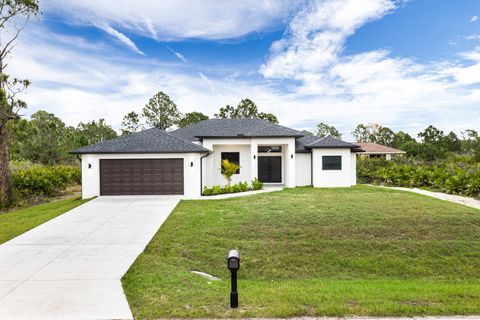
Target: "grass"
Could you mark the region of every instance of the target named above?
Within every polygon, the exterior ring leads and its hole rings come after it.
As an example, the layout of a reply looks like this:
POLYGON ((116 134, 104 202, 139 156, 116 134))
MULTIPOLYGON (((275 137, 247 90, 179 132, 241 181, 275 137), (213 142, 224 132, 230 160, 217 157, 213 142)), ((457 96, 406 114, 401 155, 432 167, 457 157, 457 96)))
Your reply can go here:
POLYGON ((48 203, 11 211, 0 214, 0 244, 5 242, 37 226, 62 214, 84 203, 89 200, 83 200, 78 197, 74 197, 66 199, 53 201, 48 203))
POLYGON ((135 317, 139 319, 153 319, 167 317, 265 317, 371 315, 378 316, 449 315, 480 314, 480 210, 411 193, 374 187, 358 186, 353 188, 331 189, 298 188, 246 197, 203 201, 182 201, 166 221, 147 248, 123 278, 123 285, 135 317), (228 309, 229 273, 226 267, 226 253, 233 248, 238 248, 243 256, 239 273, 239 310, 228 309), (220 277, 221 281, 211 282, 189 271, 198 270, 220 277))

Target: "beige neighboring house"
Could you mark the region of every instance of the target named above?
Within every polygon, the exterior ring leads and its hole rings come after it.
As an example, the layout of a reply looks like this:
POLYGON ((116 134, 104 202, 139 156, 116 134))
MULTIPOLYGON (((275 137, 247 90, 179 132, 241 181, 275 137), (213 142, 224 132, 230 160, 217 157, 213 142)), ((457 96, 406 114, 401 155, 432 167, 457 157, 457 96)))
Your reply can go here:
POLYGON ((358 155, 366 157, 381 157, 387 160, 391 160, 393 157, 407 153, 401 150, 381 145, 375 143, 367 142, 355 142, 355 144, 359 146, 364 151, 360 152, 357 152, 358 155))

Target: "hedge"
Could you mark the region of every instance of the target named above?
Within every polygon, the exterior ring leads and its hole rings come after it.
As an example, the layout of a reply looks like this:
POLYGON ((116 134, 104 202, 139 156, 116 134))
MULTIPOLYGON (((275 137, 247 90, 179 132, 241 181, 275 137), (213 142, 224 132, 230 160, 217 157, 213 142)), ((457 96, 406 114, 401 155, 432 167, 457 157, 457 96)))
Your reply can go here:
POLYGON ((408 187, 425 188, 446 193, 462 195, 472 197, 480 197, 480 164, 467 157, 456 157, 451 159, 429 163, 410 159, 395 161, 387 161, 383 159, 359 159, 357 163, 357 171, 359 182, 364 183, 377 184, 391 186, 408 187))
POLYGON ((203 196, 209 196, 223 194, 236 193, 249 191, 256 190, 261 190, 263 187, 263 183, 258 180, 259 179, 254 179, 251 184, 251 186, 246 182, 240 182, 236 184, 229 186, 224 186, 216 185, 210 188, 205 186, 202 193, 203 196))

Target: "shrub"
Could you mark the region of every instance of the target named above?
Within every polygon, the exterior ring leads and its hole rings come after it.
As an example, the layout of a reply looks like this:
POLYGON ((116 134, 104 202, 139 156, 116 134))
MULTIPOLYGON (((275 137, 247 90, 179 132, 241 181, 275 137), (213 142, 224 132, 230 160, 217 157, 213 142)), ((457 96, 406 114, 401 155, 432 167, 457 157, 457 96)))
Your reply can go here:
POLYGON ((246 182, 240 182, 234 185, 221 187, 220 185, 216 185, 211 188, 206 187, 206 185, 203 189, 202 194, 204 196, 208 196, 222 194, 236 193, 249 191, 254 190, 258 190, 262 189, 263 185, 264 184, 257 180, 259 179, 256 179, 252 181, 252 186, 251 186, 246 182))
POLYGON ((12 171, 12 180, 14 192, 22 197, 41 196, 51 196, 63 190, 68 186, 82 183, 81 182, 81 173, 79 167, 63 166, 44 166, 34 165, 28 168, 16 168, 16 170, 12 171))
POLYGON ((463 157, 453 157, 447 160, 432 162, 423 162, 412 159, 403 159, 392 161, 388 161, 380 159, 359 159, 357 163, 357 171, 359 182, 394 186, 424 188, 453 194, 457 194, 475 197, 480 197, 480 164, 469 157, 461 156, 463 157))
POLYGON ((263 183, 256 178, 252 181, 252 186, 253 190, 261 190, 263 187, 263 183))

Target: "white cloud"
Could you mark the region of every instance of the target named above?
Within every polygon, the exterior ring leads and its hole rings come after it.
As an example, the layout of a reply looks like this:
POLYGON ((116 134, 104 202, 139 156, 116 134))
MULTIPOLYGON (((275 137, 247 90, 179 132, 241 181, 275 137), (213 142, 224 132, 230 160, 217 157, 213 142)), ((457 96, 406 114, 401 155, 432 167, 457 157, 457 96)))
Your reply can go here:
POLYGON ((105 23, 104 23, 97 24, 98 27, 106 32, 116 38, 122 43, 132 50, 141 55, 145 56, 145 54, 137 47, 133 41, 124 34, 115 29, 109 25, 105 23))
POLYGON ((465 37, 465 38, 469 40, 480 40, 480 34, 472 34, 465 37))
POLYGON ((282 124, 300 129, 311 129, 320 121, 335 125, 348 137, 350 130, 358 123, 378 122, 398 130, 405 130, 414 134, 432 123, 445 131, 471 128, 480 130, 479 117, 480 90, 477 85, 480 49, 462 53, 458 62, 421 64, 412 59, 396 57, 392 52, 380 49, 348 56, 343 54, 343 46, 347 37, 364 24, 378 18, 391 11, 393 7, 369 0, 367 8, 358 13, 353 2, 345 2, 353 13, 333 3, 327 21, 317 22, 321 15, 318 10, 310 10, 313 16, 302 10, 292 21, 292 25, 284 40, 274 45, 264 68, 275 66, 271 62, 289 52, 290 56, 283 71, 280 65, 264 80, 254 76, 249 77, 242 70, 229 68, 222 74, 214 63, 208 71, 195 69, 191 64, 174 65, 160 62, 151 57, 125 57, 105 42, 93 43, 78 37, 59 35, 47 30, 38 30, 38 24, 22 36, 23 41, 15 51, 9 72, 16 76, 32 80, 32 84, 24 98, 29 104, 27 115, 43 108, 55 113, 70 125, 103 117, 118 130, 122 118, 127 112, 140 109, 156 91, 163 90, 172 97, 182 112, 200 111, 211 116, 224 104, 237 104, 242 98, 248 97, 254 100, 262 111, 275 113, 282 124), (329 49, 328 63, 315 61, 315 57, 322 56, 318 48, 329 49), (324 43, 321 39, 334 39, 324 43), (325 36, 318 35, 327 32, 325 36))
POLYGON ((479 18, 479 17, 475 15, 476 16, 472 16, 470 20, 471 23, 472 21, 472 23, 478 20, 479 18))
POLYGON ((41 7, 46 12, 67 15, 73 23, 95 25, 102 21, 118 29, 125 29, 132 33, 163 40, 191 38, 210 39, 224 39, 235 38, 253 32, 269 30, 279 26, 288 13, 291 5, 297 5, 305 0, 237 0, 229 1, 207 0, 162 0, 161 3, 157 0, 120 1, 116 0, 42 0, 41 7))
POLYGON ((325 1, 313 1, 296 15, 290 23, 285 37, 272 45, 271 53, 266 63, 262 66, 261 71, 264 76, 278 78, 290 78, 301 79, 304 73, 318 72, 329 65, 334 63, 342 49, 347 37, 353 34, 357 28, 369 21, 381 18, 395 8, 395 4, 389 0, 327 0, 325 1))
POLYGON ((180 53, 176 51, 169 47, 166 48, 173 53, 176 57, 185 63, 189 62, 188 61, 183 54, 180 53))

